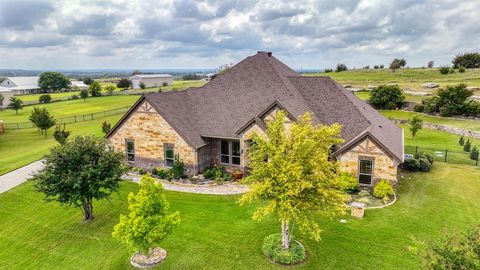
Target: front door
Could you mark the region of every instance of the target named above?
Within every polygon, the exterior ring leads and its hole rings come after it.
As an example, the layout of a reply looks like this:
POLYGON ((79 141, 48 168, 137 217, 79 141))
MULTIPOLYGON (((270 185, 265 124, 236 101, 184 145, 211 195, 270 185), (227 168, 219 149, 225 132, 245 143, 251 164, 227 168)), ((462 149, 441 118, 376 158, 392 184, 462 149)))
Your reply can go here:
POLYGON ((360 184, 365 185, 371 185, 372 181, 373 173, 373 161, 371 160, 362 160, 362 158, 359 162, 359 170, 358 179, 360 184))

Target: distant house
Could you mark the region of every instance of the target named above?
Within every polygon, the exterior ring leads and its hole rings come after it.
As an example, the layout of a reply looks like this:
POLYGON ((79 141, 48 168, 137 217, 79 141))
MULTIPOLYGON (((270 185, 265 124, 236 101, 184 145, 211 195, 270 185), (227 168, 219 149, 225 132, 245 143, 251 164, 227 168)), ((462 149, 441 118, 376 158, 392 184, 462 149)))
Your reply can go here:
POLYGON ((251 142, 251 132, 264 133, 268 122, 281 109, 288 114, 287 125, 306 112, 311 112, 315 124, 341 124, 344 143, 334 146, 331 158, 337 160, 341 170, 356 176, 361 185, 372 186, 381 179, 387 179, 393 182, 397 182, 397 166, 403 162, 403 130, 328 76, 302 76, 281 62, 269 52, 259 52, 258 54, 248 57, 201 87, 184 90, 147 94, 141 97, 112 129, 107 137, 116 149, 125 153, 126 160, 134 166, 149 168, 158 166, 171 167, 177 154, 183 161, 190 174, 200 173, 213 164, 223 165, 228 170, 239 169, 248 171, 248 161, 247 150, 251 142))
POLYGON ((1 104, 1 108, 4 109, 9 104, 9 100, 14 94, 14 92, 13 91, 9 89, 4 87, 0 87, 0 94, 4 97, 3 104, 1 104))
POLYGON ((8 77, 3 80, 0 84, 1 87, 4 87, 9 89, 12 90, 15 95, 29 94, 36 93, 40 90, 40 88, 38 84, 39 77, 37 76, 23 76, 19 77, 8 77))
POLYGON ((147 88, 150 87, 159 87, 167 85, 172 85, 173 83, 173 76, 168 74, 136 74, 138 75, 134 75, 129 78, 132 84, 132 88, 135 89, 139 89, 141 83, 144 83, 147 88))
POLYGON ((73 89, 73 87, 78 87, 80 89, 88 89, 89 86, 87 85, 82 81, 73 81, 69 82, 72 84, 70 85, 73 89))

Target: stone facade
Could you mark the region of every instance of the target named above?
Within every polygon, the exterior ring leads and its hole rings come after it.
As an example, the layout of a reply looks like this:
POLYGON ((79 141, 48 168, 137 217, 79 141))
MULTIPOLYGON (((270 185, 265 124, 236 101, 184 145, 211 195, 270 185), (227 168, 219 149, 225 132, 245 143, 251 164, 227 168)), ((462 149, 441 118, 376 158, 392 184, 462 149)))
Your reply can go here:
POLYGON ((384 179, 388 180, 394 184, 397 182, 397 170, 398 162, 387 154, 376 144, 368 137, 362 141, 348 151, 337 156, 337 160, 342 171, 350 173, 353 175, 358 176, 359 164, 359 159, 368 159, 373 160, 373 175, 372 186, 376 184, 379 180, 384 179))
POLYGON ((116 150, 126 153, 126 140, 133 140, 135 148, 135 162, 132 163, 133 166, 148 168, 149 167, 165 167, 165 161, 164 144, 172 144, 174 147, 174 153, 179 155, 180 158, 185 164, 189 174, 196 174, 198 169, 197 162, 197 153, 167 122, 148 102, 143 101, 136 109, 109 138, 116 150))

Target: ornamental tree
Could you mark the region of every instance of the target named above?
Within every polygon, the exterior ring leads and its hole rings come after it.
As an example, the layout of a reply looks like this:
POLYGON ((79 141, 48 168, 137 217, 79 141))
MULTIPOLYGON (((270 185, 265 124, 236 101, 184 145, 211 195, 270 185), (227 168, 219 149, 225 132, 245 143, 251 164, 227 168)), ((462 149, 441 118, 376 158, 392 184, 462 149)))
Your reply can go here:
POLYGON ((411 132, 412 136, 412 138, 414 138, 418 131, 422 129, 423 127, 423 121, 420 115, 414 115, 409 121, 409 128, 411 132))
POLYGON ((81 208, 84 216, 84 220, 91 220, 94 218, 93 213, 93 199, 98 200, 108 198, 111 193, 118 190, 122 175, 126 172, 127 167, 124 163, 124 159, 123 154, 114 150, 107 140, 92 136, 77 136, 63 144, 53 147, 48 155, 46 155, 44 163, 45 167, 34 176, 34 180, 36 190, 45 194, 45 200, 50 201, 56 201, 63 205, 77 207, 81 208))
POLYGON ((256 200, 261 200, 264 204, 253 213, 253 220, 259 220, 268 215, 273 215, 281 222, 282 234, 282 248, 289 249, 292 233, 295 224, 312 239, 319 241, 321 229, 316 221, 319 215, 333 217, 344 213, 346 194, 341 190, 343 186, 340 178, 337 173, 337 164, 329 159, 331 147, 344 141, 340 138, 341 126, 337 124, 329 125, 312 125, 312 115, 307 113, 300 117, 299 121, 292 123, 288 131, 285 128, 286 115, 281 110, 267 125, 266 136, 252 134, 252 144, 248 151, 250 174, 245 180, 251 183, 250 190, 239 199, 240 204, 256 200))
POLYGON ((93 97, 97 97, 101 96, 102 87, 98 81, 94 81, 91 85, 90 83, 88 90, 91 96, 93 97))
POLYGON ((8 108, 16 111, 16 115, 18 115, 18 110, 24 109, 23 108, 23 101, 20 99, 16 97, 11 97, 9 101, 10 101, 9 105, 6 107, 8 108))
POLYGON ((57 72, 43 72, 39 77, 38 84, 41 89, 45 92, 54 92, 59 91, 65 89, 70 85, 70 81, 69 80, 66 76, 61 73, 57 72))
POLYGON ((44 108, 34 107, 29 118, 30 121, 40 130, 43 132, 46 138, 48 129, 55 125, 56 121, 53 116, 52 117, 46 108, 44 108))
POLYGON ((129 209, 130 213, 127 215, 120 215, 120 222, 114 227, 113 236, 130 245, 145 255, 148 255, 152 249, 158 247, 162 240, 173 232, 174 228, 178 226, 180 222, 180 215, 178 211, 171 213, 168 212, 169 204, 165 197, 163 188, 160 182, 156 183, 150 174, 142 175, 140 182, 140 189, 136 195, 132 191, 128 196, 129 209))

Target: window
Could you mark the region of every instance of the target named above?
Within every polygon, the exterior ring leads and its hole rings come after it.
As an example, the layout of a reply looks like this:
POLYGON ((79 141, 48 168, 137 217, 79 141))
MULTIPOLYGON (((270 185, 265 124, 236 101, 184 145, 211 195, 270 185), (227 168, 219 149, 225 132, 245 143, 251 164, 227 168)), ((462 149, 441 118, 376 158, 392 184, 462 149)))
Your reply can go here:
POLYGON ((238 141, 233 141, 231 142, 232 150, 232 164, 239 165, 240 165, 240 142, 238 141))
POLYGON ((173 166, 175 157, 174 152, 174 145, 169 144, 165 144, 164 146, 165 162, 166 166, 171 167, 173 166))
POLYGON ((220 162, 224 164, 227 164, 240 165, 241 161, 240 156, 241 152, 240 147, 240 141, 221 140, 220 145, 220 162))
POLYGON ((221 140, 221 146, 220 157, 221 163, 229 164, 230 162, 230 156, 229 141, 227 140, 221 140))
POLYGON ((371 160, 360 160, 359 163, 359 177, 358 175, 359 183, 362 184, 369 185, 372 183, 373 165, 373 161, 371 160))
POLYGON ((126 148, 126 153, 127 161, 130 162, 135 162, 135 152, 134 141, 132 140, 127 140, 129 139, 125 140, 126 148))

